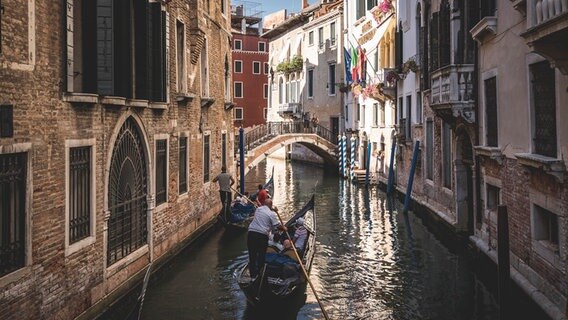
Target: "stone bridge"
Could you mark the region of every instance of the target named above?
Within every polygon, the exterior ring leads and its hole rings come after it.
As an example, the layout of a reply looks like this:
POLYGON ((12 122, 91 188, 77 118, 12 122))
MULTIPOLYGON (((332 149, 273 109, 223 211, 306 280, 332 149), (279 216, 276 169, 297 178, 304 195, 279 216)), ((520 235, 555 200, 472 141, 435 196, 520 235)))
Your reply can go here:
MULTIPOLYGON (((255 128, 252 130, 244 133, 245 167, 245 175, 261 161, 274 152, 288 145, 295 143, 301 144, 315 153, 323 159, 326 165, 333 166, 337 166, 338 162, 336 153, 337 145, 337 136, 335 136, 326 128, 318 125, 314 127, 305 127, 303 122, 273 122, 255 128)), ((239 139, 235 139, 236 143, 235 149, 236 153, 235 156, 238 161, 239 157, 239 139)))

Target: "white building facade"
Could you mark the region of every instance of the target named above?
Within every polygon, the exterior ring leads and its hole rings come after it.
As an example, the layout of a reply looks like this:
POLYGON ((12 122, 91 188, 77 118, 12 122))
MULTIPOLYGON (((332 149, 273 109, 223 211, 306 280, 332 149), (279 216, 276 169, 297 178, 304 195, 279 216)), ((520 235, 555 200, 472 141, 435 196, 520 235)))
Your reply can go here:
POLYGON ((341 1, 337 1, 305 7, 301 12, 288 18, 282 23, 269 30, 262 36, 269 39, 269 60, 270 70, 269 81, 270 85, 267 116, 268 122, 295 121, 308 121, 313 117, 317 117, 319 125, 329 129, 336 135, 340 132, 342 97, 338 87, 342 82, 343 69, 342 40, 342 24, 341 1))
POLYGON ((344 35, 344 51, 352 67, 344 69, 348 92, 344 105, 344 120, 349 146, 351 138, 355 138, 356 154, 354 168, 365 169, 369 168, 370 178, 376 181, 385 180, 388 174, 392 142, 395 136, 395 122, 396 118, 394 80, 388 82, 386 75, 390 70, 394 70, 395 60, 394 38, 396 22, 396 3, 389 1, 390 9, 383 10, 379 7, 380 1, 347 0, 344 12, 344 27, 347 31, 344 35), (360 71, 353 72, 353 67, 360 71))

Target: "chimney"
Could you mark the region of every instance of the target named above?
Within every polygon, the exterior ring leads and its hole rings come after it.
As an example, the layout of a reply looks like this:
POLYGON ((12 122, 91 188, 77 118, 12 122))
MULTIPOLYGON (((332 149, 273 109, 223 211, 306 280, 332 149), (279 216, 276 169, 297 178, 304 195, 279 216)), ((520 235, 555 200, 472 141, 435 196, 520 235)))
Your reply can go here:
POLYGON ((304 9, 308 7, 309 5, 308 0, 302 0, 302 9, 304 9))

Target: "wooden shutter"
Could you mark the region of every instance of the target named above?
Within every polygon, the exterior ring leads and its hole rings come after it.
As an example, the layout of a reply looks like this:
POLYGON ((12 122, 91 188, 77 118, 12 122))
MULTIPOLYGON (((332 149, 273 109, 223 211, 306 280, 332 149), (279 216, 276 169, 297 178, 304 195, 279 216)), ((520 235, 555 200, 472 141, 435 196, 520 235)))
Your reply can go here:
POLYGON ((166 50, 165 46, 166 42, 165 36, 166 32, 166 13, 161 10, 161 3, 150 3, 150 17, 149 21, 151 33, 150 34, 151 38, 150 45, 150 54, 151 76, 150 80, 151 96, 151 100, 156 101, 165 101, 166 65, 166 50))
POLYGON ((98 93, 104 95, 114 95, 114 83, 113 40, 113 7, 112 0, 97 0, 97 80, 98 78, 97 85, 98 93))

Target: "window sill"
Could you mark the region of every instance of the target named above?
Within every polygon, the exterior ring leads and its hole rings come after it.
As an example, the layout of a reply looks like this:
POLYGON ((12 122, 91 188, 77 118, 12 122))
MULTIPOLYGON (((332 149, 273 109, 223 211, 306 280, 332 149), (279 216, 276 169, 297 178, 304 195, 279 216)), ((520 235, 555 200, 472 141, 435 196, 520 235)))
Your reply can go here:
POLYGON ((65 257, 67 257, 89 246, 94 243, 95 243, 95 236, 90 236, 77 242, 69 245, 65 248, 65 257))
POLYGON ((235 107, 235 104, 231 101, 226 101, 225 100, 224 105, 225 110, 229 110, 235 107))
POLYGON ((166 102, 149 102, 149 108, 159 110, 166 110, 168 106, 166 102))
POLYGON ((176 101, 181 103, 190 102, 195 98, 195 94, 189 93, 178 93, 176 97, 176 101))
POLYGON ((532 248, 534 252, 535 252, 542 258, 551 264, 557 267, 561 265, 559 253, 559 249, 558 245, 553 244, 548 241, 542 240, 532 240, 532 248))
POLYGON ((126 105, 126 98, 122 97, 112 96, 101 96, 100 101, 101 104, 109 105, 124 106, 126 105))
POLYGON ((148 100, 136 99, 128 99, 126 102, 127 107, 128 106, 135 107, 147 108, 149 106, 149 102, 148 100))
POLYGON ((149 253, 149 246, 150 245, 146 244, 132 253, 111 265, 111 266, 107 267, 106 278, 109 278, 122 270, 129 265, 135 262, 139 259, 145 255, 149 253))
POLYGON ((83 104, 95 104, 99 102, 99 98, 98 94, 88 93, 79 93, 67 92, 63 94, 62 100, 66 102, 72 103, 83 104))
POLYGON ((479 146, 475 146, 474 149, 477 155, 487 157, 498 162, 501 166, 502 165, 504 157, 500 148, 498 147, 479 146))
POLYGON ((518 153, 513 155, 517 158, 519 164, 529 167, 534 169, 541 170, 553 176, 558 179, 559 182, 563 181, 564 175, 566 172, 566 167, 563 160, 558 159, 540 155, 536 154, 524 153, 518 153))
POLYGON ((201 107, 203 108, 210 107, 215 101, 215 99, 211 97, 202 96, 201 99, 201 107))
POLYGON ((10 284, 19 281, 23 278, 26 277, 32 273, 32 267, 30 266, 25 266, 21 268, 12 272, 1 277, 0 278, 0 288, 4 288, 10 284))

